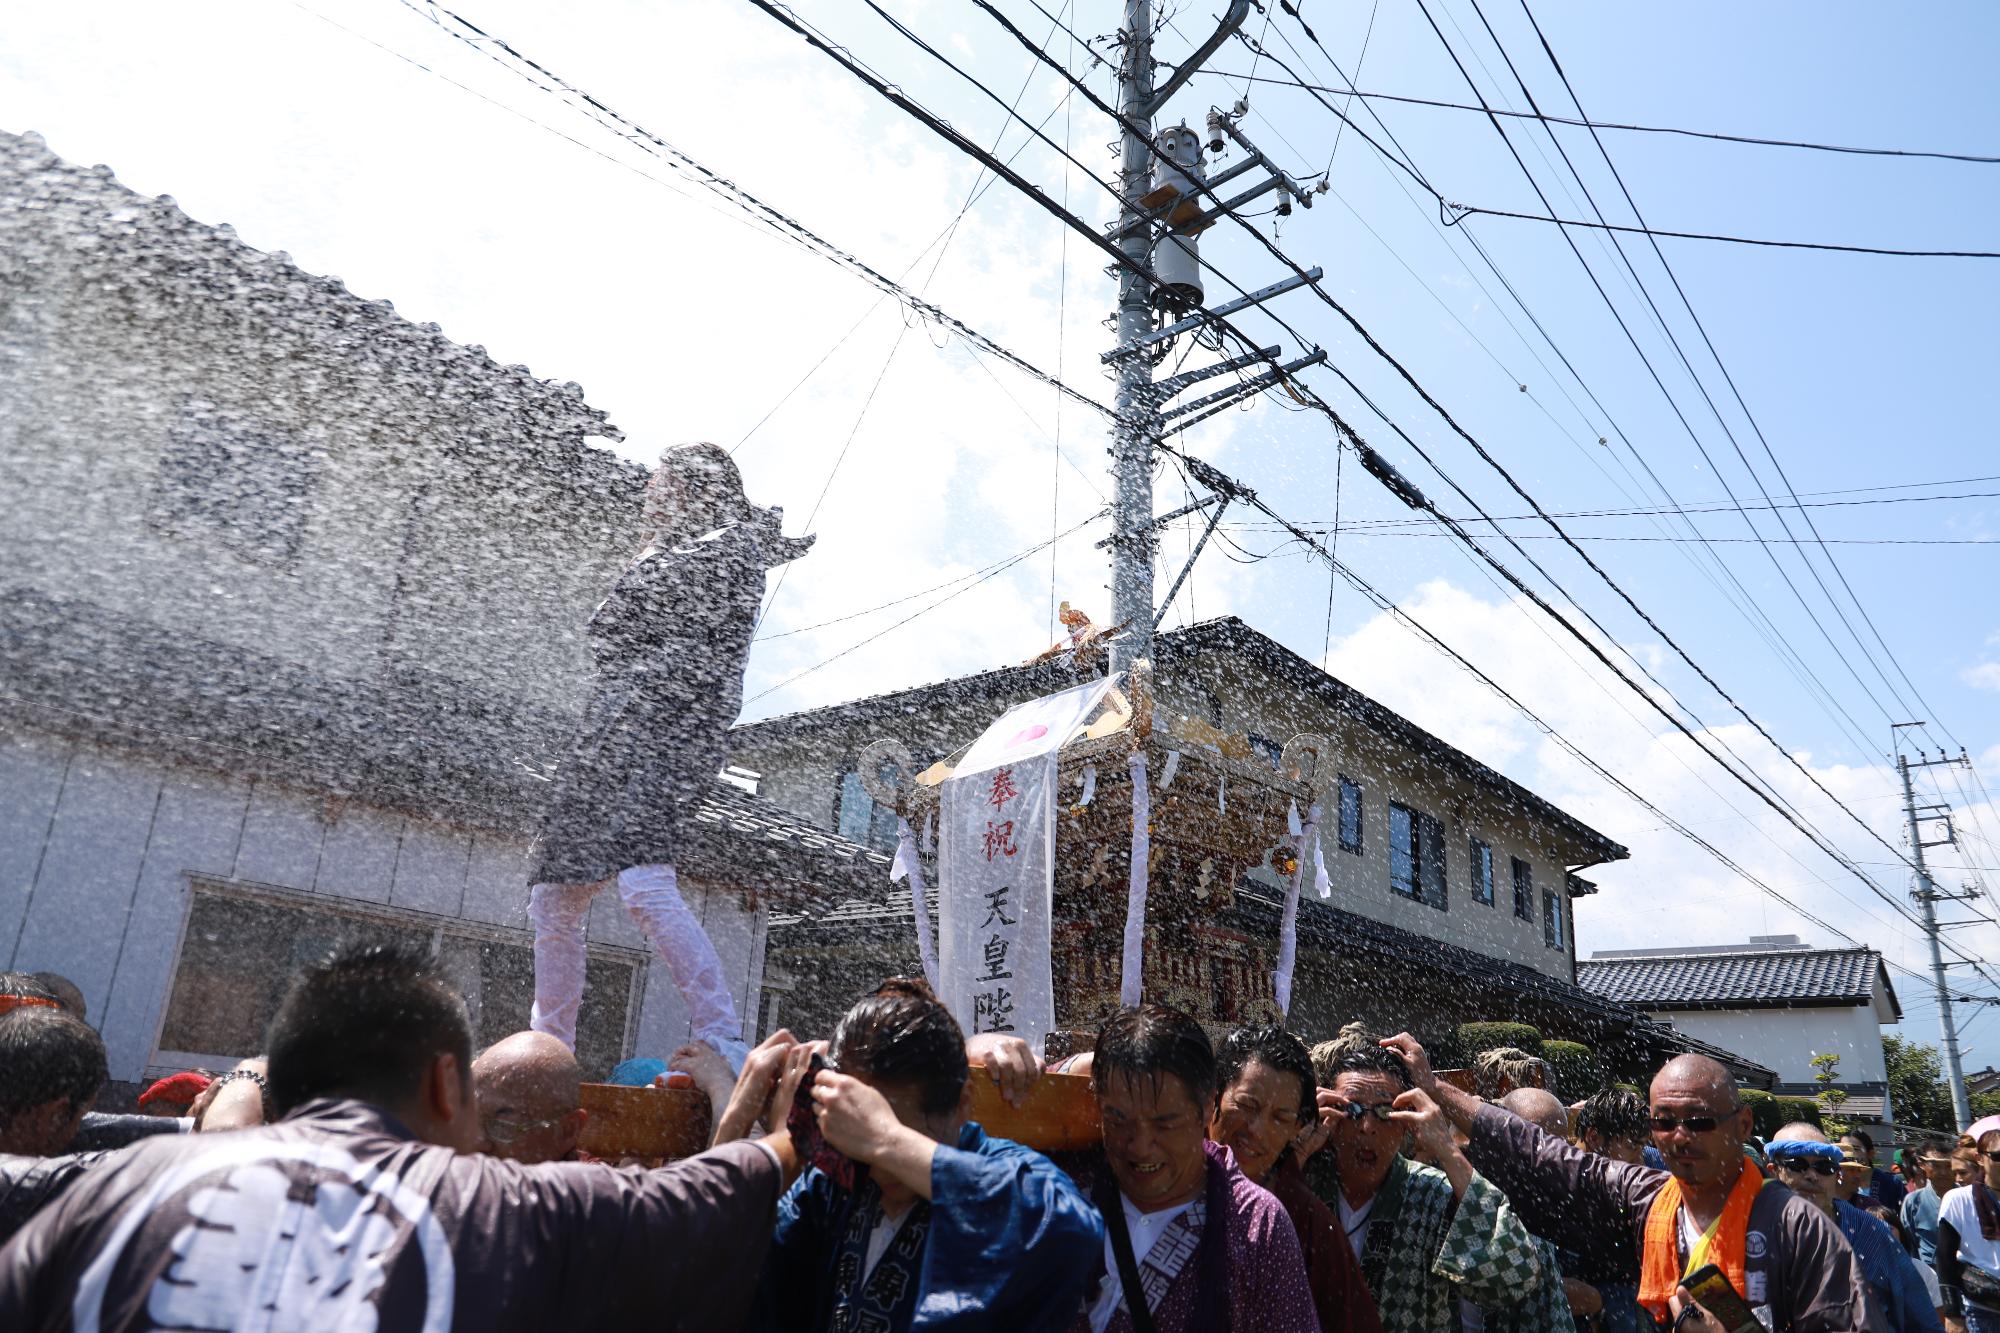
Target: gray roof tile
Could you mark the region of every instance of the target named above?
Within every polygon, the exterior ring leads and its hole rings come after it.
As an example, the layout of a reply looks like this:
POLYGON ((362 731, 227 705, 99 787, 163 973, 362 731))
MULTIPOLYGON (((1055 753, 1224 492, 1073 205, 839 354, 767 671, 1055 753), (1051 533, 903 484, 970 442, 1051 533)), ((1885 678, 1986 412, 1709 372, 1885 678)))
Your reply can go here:
POLYGON ((1578 961, 1578 984, 1610 999, 1646 1008, 1869 1004, 1882 965, 1879 953, 1862 947, 1832 950, 1788 949, 1689 955, 1664 954, 1639 957, 1578 961))

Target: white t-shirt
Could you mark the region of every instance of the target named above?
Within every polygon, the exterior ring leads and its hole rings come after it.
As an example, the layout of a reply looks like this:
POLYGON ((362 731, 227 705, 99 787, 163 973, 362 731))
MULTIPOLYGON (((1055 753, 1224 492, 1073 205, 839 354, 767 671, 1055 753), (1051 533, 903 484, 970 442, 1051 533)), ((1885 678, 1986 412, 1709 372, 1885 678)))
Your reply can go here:
POLYGON ((1990 1240, 1982 1236, 1972 1186, 1961 1186, 1953 1189, 1946 1194, 1939 1210, 1940 1223, 1948 1222, 1955 1228, 1960 1238, 1959 1255, 1961 1259, 1993 1275, 2000 1275, 2000 1241, 1990 1240))
MULTIPOLYGON (((1144 1260, 1170 1223, 1188 1210, 1193 1201, 1178 1206, 1149 1213, 1142 1212, 1121 1195, 1121 1200, 1135 1264, 1144 1260)), ((1122 1285, 1115 1250, 1107 1227, 1104 1251, 1106 1278, 1089 1313, 1092 1333, 1103 1333, 1115 1315, 1122 1298, 1122 1285)))
POLYGON ((911 1208, 893 1219, 885 1213, 870 1233, 867 1245, 862 1279, 865 1283, 915 1208, 911 1208))
POLYGON ((1338 1195, 1337 1200, 1340 1220, 1355 1258, 1358 1262, 1362 1256, 1371 1223, 1373 1207, 1379 1195, 1358 1207, 1351 1207, 1344 1195, 1338 1195))

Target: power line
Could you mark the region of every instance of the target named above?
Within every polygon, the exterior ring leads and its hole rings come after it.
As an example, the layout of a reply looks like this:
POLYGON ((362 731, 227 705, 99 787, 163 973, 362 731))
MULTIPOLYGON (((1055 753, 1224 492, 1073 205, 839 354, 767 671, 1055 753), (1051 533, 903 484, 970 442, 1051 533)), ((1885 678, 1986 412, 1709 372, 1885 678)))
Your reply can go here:
MULTIPOLYGON (((1870 749, 1859 723, 1778 630, 1775 623, 1726 561, 1707 541, 1699 542, 1713 569, 1689 555, 1690 562, 1738 612, 1807 691, 1815 696, 1837 724, 1846 727, 1849 738, 1863 751, 1870 749)), ((1611 433, 1618 437, 1657 491, 1679 512, 1680 502, 1638 450, 1630 435, 1610 412, 1512 282, 1470 228, 1442 229, 1424 210, 1418 210, 1442 239, 1452 235, 1462 236, 1497 279, 1599 412, 1603 414, 1611 433)), ((1372 105, 1364 102, 1364 109, 1403 156, 1388 153, 1371 138, 1367 140, 1383 158, 1412 179, 1435 199, 1437 194, 1414 165, 1414 159, 1372 105)), ((1333 56, 1309 29, 1304 30, 1340 76, 1352 84, 1333 56)), ((1699 526, 1683 512, 1675 513, 1683 529, 1699 540, 1703 535, 1699 526)), ((1315 90, 1312 98, 1344 124, 1349 118, 1315 90)), ((1295 70, 1274 55, 1269 58, 1301 87, 1308 87, 1295 70)), ((1644 486, 1616 454, 1612 456, 1636 486, 1644 486)), ((1279 36, 1302 62, 1306 60, 1280 28, 1279 36)), ((1238 32, 1238 39, 1248 44, 1248 37, 1238 32)), ((1651 365, 1640 351, 1641 362, 1651 365)), ((1612 306, 1614 318, 1620 317, 1612 306)), ((1595 455, 1585 451, 1595 462, 1595 455)))
MULTIPOLYGON (((2000 157, 1944 151, 1861 147, 1718 132, 1564 117, 1539 111, 1523 112, 1497 109, 1490 112, 1505 117, 1590 129, 1672 135, 1760 146, 1778 147, 1834 153, 1953 161, 1978 164, 2000 164, 2000 157)), ((1347 88, 1334 88, 1263 76, 1207 71, 1219 78, 1300 88, 1354 98, 1487 114, 1487 108, 1451 101, 1347 88)))
POLYGON ((783 689, 928 614, 948 602, 985 583, 1037 553, 1105 516, 1106 510, 1100 509, 1066 531, 992 567, 971 582, 886 627, 769 687, 745 700, 747 706, 783 689))
MULTIPOLYGON (((1904 915, 1903 909, 1864 873, 1814 829, 1790 811, 1786 809, 1781 800, 1758 786, 1751 778, 1725 762, 1702 744, 1699 737, 1663 707, 1648 693, 1634 682, 1604 654, 1603 650, 1579 631, 1564 617, 1509 570, 1483 550, 1469 535, 1465 533, 1464 538, 1468 546, 1477 551, 1499 572, 1523 594, 1536 601, 1551 618, 1555 619, 1592 652, 1609 669, 1619 676, 1622 681, 1652 707, 1661 713, 1662 717, 1707 753, 1729 774, 1782 815, 1817 847, 1827 854, 1862 881, 1870 890, 1887 903, 1900 915, 1904 915)), ((978 146, 967 140, 954 129, 908 97, 880 76, 861 66, 846 53, 844 49, 836 47, 832 42, 804 24, 771 0, 750 0, 755 4, 807 39, 809 43, 820 49, 866 82, 884 97, 908 112, 940 136, 945 138, 961 151, 979 160, 995 166, 999 165, 992 162, 991 155, 982 153, 978 146)), ((1144 276, 1157 285, 1158 279, 1119 251, 1081 220, 1047 198, 1045 194, 1032 184, 1010 175, 1010 183, 1014 183, 1039 205, 1064 221, 1081 233, 1090 237, 1093 242, 1113 255, 1120 265, 1144 276)), ((1706 678, 1740 714, 1763 734, 1777 750, 1798 767, 1805 776, 1831 798, 1832 794, 1821 782, 1793 756, 1780 745, 1746 712, 1715 684, 1712 677, 1708 677, 1697 664, 1688 658, 1689 664, 1706 678)), ((986 0, 974 0, 977 4, 991 15, 1016 38, 1031 49, 1039 52, 1041 58, 1064 72, 1065 76, 1076 82, 1075 77, 1045 52, 1041 52, 1002 15, 998 14, 986 0)), ((1313 396, 1310 403, 1334 422, 1337 428, 1360 448, 1364 450, 1364 461, 1373 458, 1380 462, 1379 458, 1339 417, 1329 405, 1313 396)), ((957 71, 970 82, 985 91, 990 98, 996 95, 960 70, 951 62, 926 44, 919 42, 917 43, 936 59, 957 71)), ((1634 610, 1646 618, 1651 625, 1666 638, 1665 632, 1642 611, 1609 577, 1600 567, 1596 567, 1600 575, 1632 605, 1634 610)), ((1452 421, 1449 415, 1412 379, 1411 384, 1418 389, 1441 415, 1462 434, 1466 433, 1452 421)), ((1349 314, 1345 316, 1377 349, 1379 353, 1396 365, 1395 361, 1386 353, 1349 314)), ((1265 244, 1284 262, 1303 278, 1305 276, 1295 263, 1285 256, 1266 240, 1265 244)), ((1470 436, 1465 436, 1486 457, 1490 465, 1501 472, 1504 478, 1508 475, 1470 436)), ((1346 313, 1336 302, 1315 284, 1314 289, 1319 292, 1321 299, 1345 315, 1346 313)), ((1850 810, 1847 812, 1873 836, 1879 837, 1869 826, 1850 810)), ((1421 497, 1414 501, 1410 501, 1406 495, 1406 502, 1411 502, 1413 507, 1429 508, 1428 502, 1421 501, 1421 497)), ((1088 89, 1084 88, 1085 95, 1090 98, 1104 110, 1102 103, 1088 89)), ((1510 484, 1532 504, 1535 502, 1509 478, 1510 484)), ((1265 240, 1254 228, 1248 228, 1254 235, 1258 235, 1260 240, 1265 240)), ((1226 321, 1215 320, 1217 324, 1227 328, 1226 321)), ((1382 476, 1382 472, 1372 466, 1370 471, 1377 471, 1378 478, 1382 476)), ((1113 113, 1115 118, 1122 124, 1124 118, 1113 113)), ((1892 845, 1884 843, 1893 853, 1896 849, 1892 845)), ((1579 555, 1583 555, 1581 548, 1577 548, 1571 543, 1579 555)), ((1231 333, 1239 337, 1243 336, 1230 329, 1231 333)), ((1388 469, 1390 476, 1394 475, 1392 469, 1388 469)), ((1643 664, 1639 664, 1643 672, 1645 669, 1643 664)), ((1381 468, 1386 469, 1386 464, 1381 464, 1381 468)), ((1560 527, 1551 523, 1560 532, 1560 527)), ((1389 478, 1383 477, 1386 484, 1389 478)), ((1409 442, 1416 448, 1414 441, 1409 442)), ((1441 515, 1439 521, 1445 521, 1441 515)), ((1588 555, 1582 556, 1588 561, 1588 555)), ((1549 577, 1543 570, 1544 577, 1549 577)), ((1406 378, 1409 374, 1404 370, 1406 378)), ((1721 742, 1726 747, 1726 742, 1721 742)))
MULTIPOLYGON (((1732 504, 1740 507, 1740 500, 1682 409, 1679 402, 1668 388, 1659 370, 1645 351, 1624 315, 1618 308, 1596 273, 1568 231, 1561 232, 1566 245, 1585 272, 1597 294, 1619 327, 1695 448, 1722 485, 1732 504)), ((1620 246, 1616 252, 1618 259, 1622 261, 1669 343, 1694 381, 1699 392, 1741 457, 1741 449, 1701 379, 1694 371, 1691 362, 1659 310, 1624 250, 1620 246)), ((1818 632, 1870 701, 1881 707, 1847 657, 1835 643, 1831 635, 1805 598, 1771 546, 1759 542, 1761 549, 1818 632)), ((1443 33, 1425 0, 1417 0, 1418 7, 1459 73, 1482 106, 1488 105, 1486 99, 1455 50, 1443 33)), ((1552 212, 1553 208, 1540 182, 1526 164, 1512 138, 1497 117, 1489 119, 1492 127, 1545 208, 1552 212)), ((1742 515, 1747 528, 1754 537, 1762 535, 1746 510, 1742 515)), ((1633 451, 1650 476, 1658 477, 1634 447, 1633 451)), ((1572 163, 1571 171, 1583 188, 1586 198, 1590 198, 1588 186, 1584 186, 1572 163)), ((1602 212, 1591 198, 1592 210, 1601 218, 1602 212)), ((1817 570, 1807 561, 1808 570, 1818 579, 1817 570)), ((1558 143, 1558 152, 1563 154, 1566 165, 1568 161, 1566 153, 1558 143)), ((1626 439, 1628 448, 1632 448, 1631 441, 1626 439)), ((1756 476, 1752 468, 1753 481, 1756 476)))
MULTIPOLYGON (((1818 544, 1868 546, 1904 545, 1933 546, 2000 545, 2000 538, 1833 538, 1823 539, 1723 537, 1706 539, 1722 544, 1751 544, 1762 541, 1795 545, 1818 544)), ((1694 539, 1672 536, 1579 534, 1574 539, 1581 542, 1610 543, 1687 543, 1694 539)), ((1347 529, 1350 536, 1361 538, 1432 538, 1453 536, 1447 532, 1411 530, 1387 531, 1350 525, 1347 529)), ((1514 535, 1522 540, 1563 540, 1555 534, 1524 533, 1514 535)), ((1242 528, 1256 526, 1251 524, 1237 523, 1230 526, 1242 528)))
MULTIPOLYGON (((1649 243, 1658 261, 1665 272, 1710 356, 1721 373, 1738 407, 1743 413, 1765 456, 1775 470, 1780 481, 1796 506, 1798 498, 1781 462, 1778 458, 1755 415, 1751 412, 1739 386, 1720 354, 1680 281, 1657 242, 1649 238, 1649 243)), ((1818 543, 1827 562, 1877 644, 1927 714, 1931 713, 1929 706, 1885 639, 1855 592, 1844 571, 1823 541, 1818 543)), ((1574 88, 1546 36, 1528 4, 1528 0, 1519 0, 1523 12, 1541 44, 1544 53, 1555 70, 1573 104, 1577 107, 1579 114, 1585 114, 1574 88)), ((1622 175, 1606 149, 1599 134, 1594 129, 1590 135, 1635 218, 1643 224, 1644 218, 1622 175)), ((1868 651, 1830 591, 1818 577, 1810 559, 1805 559, 1808 569, 1814 573, 1815 580, 1856 643, 1866 655, 1868 651)), ((1743 462, 1763 493, 1762 483, 1737 444, 1734 434, 1725 426, 1725 430, 1743 462)), ((1811 515, 1801 510, 1801 517, 1815 540, 1821 536, 1811 515)), ((1876 669, 1893 696, 1898 692, 1878 665, 1876 669)), ((1792 535, 1790 527, 1780 510, 1778 518, 1788 537, 1792 535)), ((1485 18, 1477 0, 1471 0, 1483 23, 1485 18)), ((1508 63, 1511 71, 1513 62, 1509 58, 1508 63)), ((1765 493, 1764 498, 1769 501, 1769 494, 1765 493)), ((1493 31, 1488 24, 1489 36, 1493 31)), ((1524 94, 1527 86, 1522 82, 1524 94)))
MULTIPOLYGON (((1822 835, 1786 808, 1781 797, 1775 796, 1775 789, 1769 793, 1750 779, 1754 776, 1754 770, 1749 770, 1750 776, 1736 770, 1702 744, 1700 738, 1686 727, 1680 720, 1667 711, 1649 694, 1633 681, 1605 655, 1601 649, 1537 594, 1502 564, 1496 560, 1473 540, 1462 528, 1456 532, 1470 548, 1477 552, 1519 591, 1533 600, 1553 619, 1563 626, 1610 670, 1660 714, 1666 720, 1685 735, 1713 759, 1728 773, 1784 817, 1817 847, 1841 865, 1862 882, 1873 893, 1906 920, 1912 920, 1898 903, 1842 853, 1822 835)), ((1684 660, 1714 688, 1735 711, 1747 721, 1782 755, 1827 796, 1838 804, 1838 798, 1808 769, 1791 752, 1786 749, 1725 691, 1720 686, 1705 670, 1682 650, 1649 615, 1630 598, 1603 569, 1590 560, 1574 542, 1569 542, 1570 546, 1622 597, 1647 623, 1669 643, 1684 660)), ((1466 438, 1488 463, 1495 468, 1524 499, 1539 509, 1532 497, 1527 494, 1483 447, 1459 426, 1443 408, 1400 365, 1372 337, 1366 330, 1316 283, 1308 283, 1323 301, 1340 313, 1370 344, 1378 353, 1401 371, 1406 379, 1457 432, 1466 438)), ((1314 398, 1311 403, 1332 420, 1338 429, 1363 452, 1364 462, 1373 457, 1379 459, 1360 437, 1352 431, 1329 406, 1314 398)), ((1033 49, 1032 43, 1003 16, 998 14, 986 0, 975 0, 976 4, 991 15, 1019 41, 1033 49)), ((1302 278, 1306 276, 1303 270, 1274 246, 1255 229, 1244 224, 1273 254, 1302 278)), ((1880 835, 1854 812, 1841 804, 1842 809, 1859 825, 1873 837, 1882 842, 1880 835)), ((1437 466, 1419 446, 1395 425, 1394 421, 1389 421, 1390 426, 1414 448, 1435 468, 1437 466)), ((1125 118, 1104 105, 1087 89, 1083 89, 1086 95, 1104 111, 1122 124, 1125 118)), ((1434 509, 1419 496, 1412 499, 1409 493, 1403 493, 1403 498, 1415 508, 1423 508, 1435 513, 1434 509)), ((1664 691, 1665 685, 1653 678, 1645 666, 1634 658, 1633 660, 1643 673, 1664 691)), ((1393 491, 1398 489, 1377 467, 1370 467, 1393 491)), ((1522 551, 1523 556, 1529 560, 1552 584, 1556 583, 1551 576, 1522 551)), ((1358 394, 1362 391, 1336 367, 1332 367, 1335 373, 1340 375, 1358 394)), ((1063 68, 1044 52, 1040 52, 1044 61, 1059 69, 1063 68)), ((1567 535, 1562 533, 1561 527, 1549 519, 1551 527, 1567 541, 1567 535)), ((1454 488, 1471 503, 1471 497, 1453 483, 1454 488)), ((1892 845, 1883 841, 1883 845, 1893 852, 1897 849, 1892 845)), ((1727 749, 1727 743, 1718 737, 1718 741, 1727 749)), ((1449 522, 1444 516, 1438 515, 1440 521, 1449 522)), ((1064 70, 1065 75, 1075 81, 1074 77, 1064 70)), ((1585 610, 1583 614, 1588 618, 1590 614, 1585 610)), ((1572 605, 1577 605, 1572 597, 1572 605)), ((1389 473, 1393 477, 1393 469, 1389 473)), ((1598 626, 1601 633, 1603 627, 1598 626)), ((1390 420, 1384 416, 1385 421, 1390 420)), ((1447 475, 1446 480, 1451 481, 1447 475)), ((1597 624, 1593 618, 1592 623, 1597 624)), ((1400 483, 1400 478, 1395 479, 1400 483)), ((1402 484, 1407 488, 1407 483, 1402 484)), ((1366 402, 1365 393, 1363 397, 1366 402)))
POLYGON ((706 167, 659 136, 612 110, 598 99, 572 85, 506 43, 442 5, 426 0, 426 7, 419 7, 414 0, 402 0, 406 7, 430 19, 433 12, 448 18, 465 32, 458 32, 439 23, 441 30, 468 46, 497 60, 490 48, 497 48, 555 85, 548 87, 523 74, 530 83, 562 101, 564 93, 619 123, 644 142, 638 145, 652 153, 654 147, 666 154, 670 164, 693 173, 704 186, 724 196, 752 215, 792 234, 825 259, 862 276, 921 316, 935 322, 1109 418, 1112 409, 1078 391, 953 317, 743 188, 706 167))

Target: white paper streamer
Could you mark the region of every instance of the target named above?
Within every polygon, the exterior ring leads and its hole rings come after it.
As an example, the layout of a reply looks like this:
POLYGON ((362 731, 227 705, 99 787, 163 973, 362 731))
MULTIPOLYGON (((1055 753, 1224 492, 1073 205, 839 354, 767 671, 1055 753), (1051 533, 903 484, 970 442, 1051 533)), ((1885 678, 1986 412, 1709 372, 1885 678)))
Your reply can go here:
POLYGON ((1297 948, 1297 919, 1302 884, 1309 858, 1313 869, 1316 893, 1323 899, 1331 897, 1331 891, 1317 832, 1321 809, 1318 803, 1313 804, 1302 823, 1295 802, 1289 806, 1287 821, 1289 831, 1294 835, 1297 858, 1293 873, 1289 879, 1282 918, 1277 963, 1273 978, 1275 999, 1281 1013, 1289 1014, 1297 948))
POLYGON ((910 888, 916 934, 926 980, 935 994, 939 986, 939 962, 927 901, 916 837, 907 820, 898 816, 898 847, 891 866, 890 877, 892 882, 907 878, 910 888))
POLYGON ((1169 752, 1158 783, 1159 790, 1165 791, 1171 787, 1177 775, 1182 757, 1178 750, 1169 752))
POLYGON ((1221 813, 1227 813, 1226 792, 1226 774, 1219 779, 1218 790, 1218 808, 1221 813))
POLYGON ((1128 907, 1123 939, 1120 1000, 1121 1006, 1130 1007, 1140 1003, 1143 990, 1143 948, 1150 850, 1150 807, 1144 750, 1136 750, 1127 758, 1133 785, 1132 800, 1133 831, 1128 893, 1128 907))
POLYGON ((1085 766, 1082 773, 1081 790, 1078 801, 1078 808, 1088 806, 1094 800, 1097 784, 1097 771, 1094 764, 1085 766))

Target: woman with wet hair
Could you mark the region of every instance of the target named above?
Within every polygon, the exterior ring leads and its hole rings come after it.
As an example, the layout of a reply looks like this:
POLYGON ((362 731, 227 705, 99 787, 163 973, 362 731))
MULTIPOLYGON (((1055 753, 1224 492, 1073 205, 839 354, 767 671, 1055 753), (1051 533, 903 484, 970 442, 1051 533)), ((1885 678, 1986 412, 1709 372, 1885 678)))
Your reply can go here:
POLYGON ((782 510, 760 508, 747 500, 735 462, 713 443, 668 449, 647 485, 642 512, 643 544, 586 624, 596 675, 595 687, 567 756, 557 771, 528 909, 535 931, 535 999, 530 1027, 573 1045, 585 978, 584 921, 595 893, 613 882, 626 907, 667 966, 690 1011, 693 1036, 728 1060, 730 1077, 694 1066, 690 1071, 726 1087, 748 1053, 728 982, 711 942, 680 894, 677 868, 682 830, 723 768, 727 732, 741 710, 744 672, 768 569, 803 555, 812 541, 782 536, 782 510))
POLYGON ((1319 1126, 1314 1068, 1306 1046, 1298 1037, 1276 1025, 1238 1028, 1225 1039, 1218 1054, 1220 1096, 1208 1130, 1210 1139, 1230 1150, 1240 1171, 1278 1198, 1298 1235, 1314 1304, 1323 1329, 1365 1333, 1381 1333, 1377 1307, 1344 1232, 1325 1203, 1306 1184, 1301 1169, 1305 1146, 1318 1147, 1326 1139, 1319 1126))
POLYGON ((1080 1306, 1103 1242, 1098 1213, 1066 1175, 1040 1153, 985 1133, 970 1117, 970 1074, 964 1037, 956 1021, 922 981, 896 977, 859 1001, 840 1019, 810 1088, 812 1114, 826 1148, 781 1202, 772 1251, 761 1284, 759 1328, 820 1333, 861 1329, 905 1333, 922 1313, 924 1329, 1060 1329, 1080 1306))

